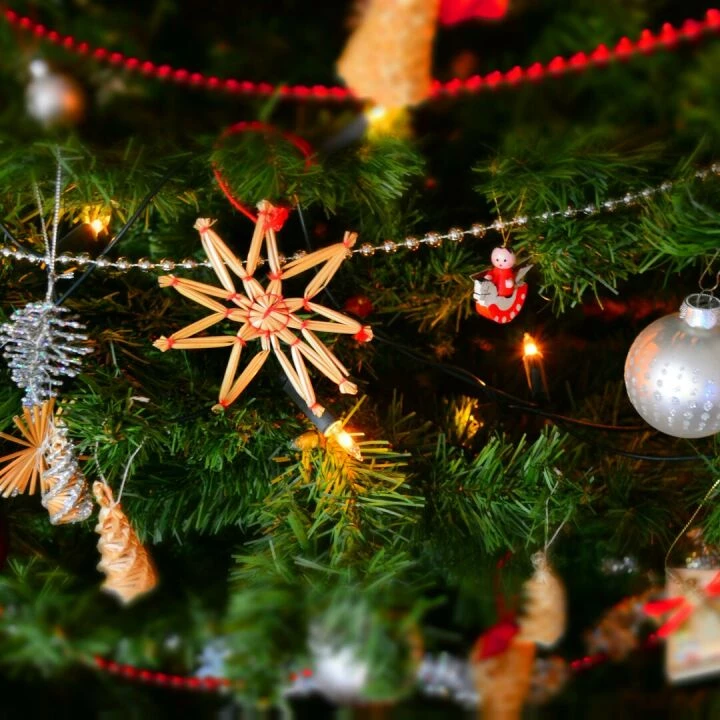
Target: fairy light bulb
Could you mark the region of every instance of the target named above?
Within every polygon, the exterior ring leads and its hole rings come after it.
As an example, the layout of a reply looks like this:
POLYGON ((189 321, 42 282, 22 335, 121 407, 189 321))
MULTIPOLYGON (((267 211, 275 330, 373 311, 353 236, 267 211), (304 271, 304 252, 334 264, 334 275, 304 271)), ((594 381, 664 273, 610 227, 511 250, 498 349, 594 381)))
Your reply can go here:
MULTIPOLYGON (((286 381, 283 385, 284 390, 325 438, 333 440, 342 450, 355 459, 359 461, 363 460, 359 447, 350 433, 345 430, 342 421, 336 419, 326 408, 321 415, 315 415, 303 399, 299 395, 290 382, 286 381)), ((312 449, 308 447, 298 449, 312 449)), ((309 445, 309 438, 307 444, 309 445)))
POLYGON ((522 348, 522 356, 527 382, 533 398, 539 398, 548 399, 549 395, 545 373, 542 349, 536 340, 529 334, 525 333, 523 337, 522 348))
POLYGON ((525 358, 539 356, 542 358, 542 354, 537 344, 533 338, 527 333, 525 333, 523 339, 523 355, 525 358))
POLYGON ((359 461, 362 461, 362 455, 359 447, 351 435, 343 427, 342 421, 338 420, 328 427, 324 434, 328 439, 332 439, 349 455, 359 461))
POLYGON ((98 218, 94 218, 89 224, 92 230, 95 234, 97 236, 104 231, 106 227, 102 220, 98 218))
POLYGON ((397 108, 389 108, 381 106, 371 106, 365 113, 365 120, 367 124, 367 136, 370 141, 378 140, 390 136, 402 138, 407 138, 412 135, 411 122, 411 117, 409 112, 405 107, 397 108))

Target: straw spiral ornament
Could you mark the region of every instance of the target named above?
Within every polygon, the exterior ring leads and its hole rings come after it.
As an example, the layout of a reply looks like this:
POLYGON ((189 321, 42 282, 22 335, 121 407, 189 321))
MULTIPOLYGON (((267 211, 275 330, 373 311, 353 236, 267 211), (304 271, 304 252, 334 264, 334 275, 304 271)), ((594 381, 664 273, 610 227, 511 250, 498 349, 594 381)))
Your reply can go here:
POLYGON ((95 530, 100 536, 98 543, 101 560, 96 568, 107 576, 102 586, 103 590, 114 596, 125 606, 140 596, 152 590, 157 584, 156 570, 148 553, 140 541, 119 503, 114 498, 111 488, 104 482, 95 482, 92 487, 95 498, 100 507, 97 524, 95 530))

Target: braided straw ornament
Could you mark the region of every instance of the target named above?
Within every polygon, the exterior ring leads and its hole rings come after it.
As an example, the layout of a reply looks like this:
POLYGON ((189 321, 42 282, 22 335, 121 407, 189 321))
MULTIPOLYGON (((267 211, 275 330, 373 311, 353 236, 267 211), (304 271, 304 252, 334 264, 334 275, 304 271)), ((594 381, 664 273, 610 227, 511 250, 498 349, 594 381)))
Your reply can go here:
POLYGON ((47 509, 51 524, 56 525, 85 521, 92 513, 92 503, 87 482, 79 466, 72 442, 67 438, 66 427, 56 419, 49 427, 44 454, 45 469, 41 477, 41 485, 42 505, 47 509))
POLYGON ((0 492, 4 498, 24 493, 34 494, 39 483, 43 506, 48 510, 50 521, 53 525, 81 522, 88 518, 92 510, 92 502, 89 496, 87 483, 76 458, 74 446, 67 436, 64 424, 54 414, 54 398, 40 404, 23 408, 23 417, 15 416, 14 421, 23 438, 17 438, 0 432, 0 437, 21 446, 20 450, 12 452, 0 458, 0 492))
POLYGON ((526 600, 524 611, 519 620, 520 629, 519 638, 546 648, 553 647, 563 636, 566 626, 566 595, 564 585, 550 565, 544 551, 533 555, 533 563, 535 570, 532 576, 524 585, 526 600))
POLYGON ((440 0, 371 0, 360 23, 350 38, 337 65, 338 73, 357 96, 370 99, 373 103, 387 109, 402 108, 420 103, 429 96, 432 82, 431 72, 433 43, 437 22, 440 0))
POLYGON ((107 576, 101 588, 116 597, 123 605, 127 605, 141 595, 152 590, 157 585, 157 573, 149 555, 141 543, 118 502, 114 500, 111 488, 105 482, 95 482, 92 487, 95 498, 100 507, 97 524, 95 530, 100 536, 98 547, 102 559, 96 568, 107 576))

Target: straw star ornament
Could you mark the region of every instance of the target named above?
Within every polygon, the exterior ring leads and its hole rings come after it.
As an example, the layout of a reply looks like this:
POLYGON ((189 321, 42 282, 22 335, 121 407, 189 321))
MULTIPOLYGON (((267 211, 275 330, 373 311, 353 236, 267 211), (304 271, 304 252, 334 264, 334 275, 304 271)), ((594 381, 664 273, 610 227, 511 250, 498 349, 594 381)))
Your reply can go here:
POLYGON ((372 340, 371 328, 312 300, 327 286, 355 243, 357 234, 346 232, 342 242, 316 251, 281 267, 276 235, 287 216, 287 210, 275 207, 267 201, 262 201, 247 257, 244 263, 233 253, 212 228, 214 221, 200 217, 195 223, 205 252, 220 283, 219 287, 170 275, 158 278, 161 287, 174 287, 179 293, 210 310, 210 314, 166 337, 159 338, 154 344, 160 351, 218 348, 232 348, 215 409, 226 408, 236 400, 260 370, 271 353, 275 355, 290 383, 316 415, 321 416, 325 410, 317 401, 306 363, 310 363, 338 386, 341 393, 356 394, 357 388, 348 378, 348 371, 318 337, 316 332, 350 334, 360 342, 372 340), (283 294, 283 281, 320 266, 300 297, 287 298, 283 294), (225 320, 241 325, 235 334, 205 335, 204 331, 225 320), (255 277, 264 242, 269 269, 265 288, 255 277), (259 341, 260 350, 238 374, 242 350, 253 341, 259 341), (236 289, 231 273, 240 278, 243 292, 236 289))

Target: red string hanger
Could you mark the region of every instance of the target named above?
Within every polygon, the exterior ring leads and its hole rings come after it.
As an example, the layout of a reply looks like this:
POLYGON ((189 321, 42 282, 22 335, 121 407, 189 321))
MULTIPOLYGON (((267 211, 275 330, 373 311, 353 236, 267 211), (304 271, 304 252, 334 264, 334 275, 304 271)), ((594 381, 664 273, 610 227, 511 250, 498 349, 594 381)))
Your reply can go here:
MULTIPOLYGON (((229 137, 246 133, 258 133, 268 136, 279 136, 285 139, 297 149, 305 159, 305 168, 309 167, 312 163, 312 157, 313 151, 311 145, 304 139, 291 133, 279 130, 273 126, 259 121, 241 121, 227 128, 219 138, 218 146, 229 137)), ((217 162, 213 162, 212 169, 218 185, 233 207, 243 214, 255 224, 258 220, 257 216, 251 211, 247 204, 238 198, 233 192, 226 178, 223 174, 217 162)), ((282 206, 273 208, 272 217, 268 216, 263 218, 266 226, 277 232, 282 228, 289 215, 289 208, 282 206)))
MULTIPOLYGON (((557 56, 548 62, 534 62, 526 67, 516 66, 506 71, 494 70, 482 75, 477 74, 462 80, 457 78, 444 82, 433 80, 430 90, 430 98, 470 93, 475 93, 506 86, 513 86, 592 68, 601 68, 616 60, 626 60, 655 51, 671 51, 683 42, 694 41, 705 35, 720 33, 720 9, 709 9, 702 20, 687 19, 678 26, 665 22, 658 33, 645 28, 635 41, 623 36, 613 47, 602 44, 591 50, 578 52, 568 57, 557 56)), ((20 31, 34 36, 99 64, 107 64, 154 79, 206 90, 244 96, 273 96, 300 101, 321 101, 350 102, 360 100, 350 89, 341 86, 272 84, 267 82, 218 77, 137 58, 101 47, 93 47, 87 42, 54 30, 7 7, 1 15, 7 22, 20 31)))

